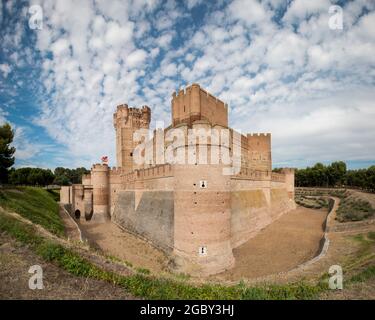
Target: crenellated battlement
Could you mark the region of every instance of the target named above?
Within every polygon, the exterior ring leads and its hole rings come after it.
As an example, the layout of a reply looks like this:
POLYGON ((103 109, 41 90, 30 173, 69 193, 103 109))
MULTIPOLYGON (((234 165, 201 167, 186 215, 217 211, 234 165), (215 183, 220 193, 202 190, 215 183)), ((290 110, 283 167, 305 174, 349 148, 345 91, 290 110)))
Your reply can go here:
POLYGON ((271 137, 271 133, 248 133, 247 136, 250 137, 269 137, 269 138, 271 137))
POLYGON ((113 116, 113 122, 116 132, 116 154, 117 166, 125 168, 129 171, 133 170, 133 164, 132 153, 138 142, 134 142, 133 138, 134 136, 134 132, 139 129, 149 129, 151 118, 151 109, 145 105, 140 108, 130 107, 126 104, 117 106, 117 110, 113 116))
POLYGON ((149 168, 141 169, 134 170, 133 172, 122 174, 123 181, 126 182, 131 182, 144 180, 158 178, 169 177, 173 176, 173 166, 170 164, 160 164, 162 165, 157 165, 149 168))
POLYGON ((103 164, 97 163, 98 164, 93 164, 92 168, 90 169, 93 171, 108 171, 109 169, 108 165, 107 164, 103 164))
POLYGON ((151 109, 145 105, 140 108, 130 107, 126 104, 118 105, 116 111, 113 116, 113 123, 116 130, 119 128, 125 127, 148 128, 151 118, 151 109))
POLYGON ((172 97, 175 98, 180 98, 190 93, 194 88, 198 89, 203 93, 209 98, 215 101, 215 103, 219 103, 224 104, 225 108, 229 106, 220 99, 216 97, 212 94, 200 87, 200 85, 196 83, 193 83, 192 85, 185 87, 187 88, 179 89, 177 93, 176 91, 172 93, 172 97))
POLYGON ((282 168, 281 172, 285 174, 294 174, 295 172, 295 168, 282 168))
POLYGON ((110 168, 110 172, 109 170, 110 175, 121 175, 122 171, 122 168, 120 167, 114 167, 110 168))
POLYGON ((216 124, 224 126, 228 126, 228 105, 213 95, 201 88, 198 84, 194 83, 192 85, 173 93, 171 102, 172 108, 172 125, 175 126, 181 123, 185 123, 190 124, 197 120, 206 120, 214 125, 216 124))
POLYGON ((271 180, 275 182, 285 182, 286 177, 285 174, 276 172, 272 172, 271 175, 271 180))

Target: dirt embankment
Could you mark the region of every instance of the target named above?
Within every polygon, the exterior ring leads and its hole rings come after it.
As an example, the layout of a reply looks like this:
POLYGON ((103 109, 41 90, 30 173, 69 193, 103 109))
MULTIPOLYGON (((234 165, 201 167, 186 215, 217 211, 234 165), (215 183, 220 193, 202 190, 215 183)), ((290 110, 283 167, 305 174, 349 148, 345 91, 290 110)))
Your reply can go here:
POLYGON ((3 233, 0 236, 0 299, 91 299, 133 299, 133 297, 127 293, 121 288, 104 281, 100 281, 88 278, 74 276, 52 264, 46 262, 36 255, 28 248, 17 245, 15 241, 3 233), (34 265, 41 265, 43 272, 43 289, 30 290, 28 283, 30 278, 33 274, 28 273, 29 268, 34 265))
POLYGON ((82 230, 84 236, 92 246, 101 251, 107 255, 121 259, 135 268, 145 268, 156 274, 166 271, 169 260, 165 254, 160 250, 157 249, 147 242, 123 230, 115 224, 111 222, 101 223, 97 223, 89 221, 83 221, 79 221, 79 226, 82 230))
POLYGON ((323 225, 327 215, 327 210, 315 210, 302 207, 301 207, 286 213, 281 217, 263 230, 257 235, 241 246, 233 250, 236 261, 234 268, 211 278, 223 280, 234 280, 254 278, 287 271, 312 258, 319 253, 320 246, 324 233, 323 225))

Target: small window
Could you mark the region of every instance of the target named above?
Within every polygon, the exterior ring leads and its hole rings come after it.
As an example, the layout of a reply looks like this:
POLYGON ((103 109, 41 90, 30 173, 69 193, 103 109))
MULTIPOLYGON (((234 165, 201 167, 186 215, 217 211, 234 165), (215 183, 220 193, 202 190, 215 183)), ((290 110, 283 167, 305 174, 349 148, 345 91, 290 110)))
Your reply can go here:
POLYGON ((199 248, 199 256, 206 256, 207 254, 207 248, 206 246, 202 246, 200 247, 199 248))
POLYGON ((184 113, 185 111, 185 104, 184 106, 184 113))
POLYGON ((130 154, 131 158, 133 155, 132 151, 130 154))
POLYGON ((207 188, 207 181, 205 180, 201 180, 199 186, 200 184, 200 188, 207 188))

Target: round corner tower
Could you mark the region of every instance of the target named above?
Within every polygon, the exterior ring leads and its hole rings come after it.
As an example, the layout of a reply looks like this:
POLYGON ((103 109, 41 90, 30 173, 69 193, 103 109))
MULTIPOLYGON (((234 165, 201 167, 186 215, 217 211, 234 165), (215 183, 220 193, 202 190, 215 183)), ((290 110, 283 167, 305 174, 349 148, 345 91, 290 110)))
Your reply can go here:
POLYGON ((91 170, 91 180, 93 191, 93 215, 92 219, 96 221, 104 222, 110 219, 109 210, 109 168, 107 164, 94 164, 91 170))

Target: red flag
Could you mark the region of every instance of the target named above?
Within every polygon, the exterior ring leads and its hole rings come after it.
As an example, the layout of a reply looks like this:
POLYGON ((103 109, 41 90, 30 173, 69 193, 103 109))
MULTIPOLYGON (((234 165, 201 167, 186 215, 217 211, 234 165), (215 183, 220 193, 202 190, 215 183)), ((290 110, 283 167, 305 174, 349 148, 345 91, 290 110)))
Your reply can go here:
POLYGON ((102 162, 104 163, 108 163, 108 156, 102 156, 101 159, 102 162))

